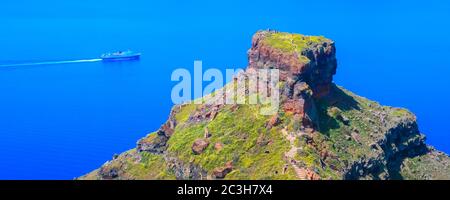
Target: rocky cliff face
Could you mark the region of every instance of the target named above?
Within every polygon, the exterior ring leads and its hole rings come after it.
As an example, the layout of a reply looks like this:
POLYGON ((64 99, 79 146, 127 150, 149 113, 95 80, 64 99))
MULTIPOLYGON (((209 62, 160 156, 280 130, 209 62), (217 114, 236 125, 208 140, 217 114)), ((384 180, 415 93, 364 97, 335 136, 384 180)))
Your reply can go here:
POLYGON ((248 53, 250 69, 270 69, 275 68, 280 70, 280 80, 286 83, 281 91, 284 111, 294 113, 294 118, 301 118, 303 125, 312 128, 317 126, 317 119, 315 115, 315 110, 314 99, 320 98, 329 94, 332 83, 333 75, 336 73, 337 63, 335 55, 336 50, 333 41, 323 37, 311 36, 306 36, 295 34, 262 31, 255 34, 252 40, 252 46, 248 53))
MULTIPOLYGON (((329 179, 450 179, 450 157, 426 145, 424 136, 420 132, 414 115, 405 109, 382 106, 377 103, 358 96, 334 84, 332 79, 337 67, 335 46, 333 41, 322 37, 267 31, 262 31, 255 34, 252 41, 252 46, 248 53, 249 61, 248 69, 279 69, 281 102, 279 112, 272 116, 258 115, 259 105, 235 104, 231 105, 187 104, 174 106, 167 121, 160 129, 138 141, 136 148, 122 154, 80 179, 297 179, 306 180, 329 179)), ((233 82, 227 86, 234 87, 233 82)))
MULTIPOLYGON (((280 70, 281 75, 280 80, 288 82, 288 90, 293 91, 296 84, 304 82, 308 83, 313 91, 315 97, 320 97, 328 94, 332 83, 332 76, 336 73, 337 63, 335 55, 336 50, 333 41, 322 37, 308 36, 304 36, 296 34, 281 33, 275 32, 257 32, 252 39, 252 46, 248 53, 249 61, 249 68, 261 69, 276 68, 280 70)), ((292 96, 292 92, 286 95, 292 96)))

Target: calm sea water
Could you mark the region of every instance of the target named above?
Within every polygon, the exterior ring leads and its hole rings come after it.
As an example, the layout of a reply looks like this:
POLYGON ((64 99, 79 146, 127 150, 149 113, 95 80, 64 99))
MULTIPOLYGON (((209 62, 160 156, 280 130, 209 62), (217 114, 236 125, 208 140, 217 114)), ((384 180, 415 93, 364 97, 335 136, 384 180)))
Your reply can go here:
POLYGON ((405 107, 417 114, 421 131, 427 134, 429 143, 446 152, 450 152, 448 119, 450 96, 448 87, 450 83, 449 35, 446 7, 429 4, 407 9, 401 4, 395 5, 381 4, 376 9, 369 5, 359 5, 334 3, 308 6, 316 9, 308 9, 294 2, 289 8, 273 4, 241 5, 236 10, 234 5, 190 5, 185 9, 167 6, 148 14, 135 5, 127 11, 132 14, 134 8, 139 15, 130 17, 111 17, 112 13, 102 13, 100 17, 89 12, 88 17, 78 17, 75 11, 66 10, 69 14, 60 11, 52 16, 30 12, 32 16, 2 17, 0 32, 0 65, 9 64, 94 59, 104 52, 130 49, 143 52, 141 61, 116 63, 86 62, 63 64, 5 67, 0 67, 0 179, 71 179, 97 168, 114 154, 133 148, 138 139, 155 130, 166 120, 171 107, 170 92, 174 83, 170 81, 171 72, 178 67, 193 69, 193 60, 203 60, 204 68, 245 68, 247 61, 246 52, 250 45, 252 35, 256 30, 270 28, 285 31, 326 36, 336 41, 339 64, 335 82, 358 94, 388 105, 405 107), (414 15, 416 10, 427 15, 414 15), (403 13, 393 12, 401 7, 403 13), (277 12, 274 6, 285 10, 277 12), (217 6, 224 8, 217 12, 217 6), (317 15, 318 9, 324 13, 317 15))

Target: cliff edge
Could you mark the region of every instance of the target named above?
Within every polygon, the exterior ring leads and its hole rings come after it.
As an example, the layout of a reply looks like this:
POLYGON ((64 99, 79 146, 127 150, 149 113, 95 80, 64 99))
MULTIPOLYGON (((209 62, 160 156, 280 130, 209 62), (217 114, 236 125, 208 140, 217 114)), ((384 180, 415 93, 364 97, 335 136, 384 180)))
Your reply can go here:
MULTIPOLYGON (((389 107, 356 95, 334 84, 332 80, 337 68, 335 43, 331 40, 320 36, 309 36, 271 31, 260 31, 255 34, 252 40, 252 46, 248 53, 249 65, 246 71, 238 76, 245 77, 250 69, 279 69, 281 82, 277 86, 280 92, 280 105, 277 113, 270 116, 257 114, 262 105, 242 104, 222 105, 189 103, 174 106, 166 123, 161 128, 138 141, 136 148, 116 156, 98 169, 83 176, 78 179, 294 179, 307 180, 330 179, 450 179, 450 158, 445 154, 436 150, 425 143, 425 136, 420 133, 415 116, 406 109, 389 107)), ((234 87, 233 82, 224 87, 234 87)))

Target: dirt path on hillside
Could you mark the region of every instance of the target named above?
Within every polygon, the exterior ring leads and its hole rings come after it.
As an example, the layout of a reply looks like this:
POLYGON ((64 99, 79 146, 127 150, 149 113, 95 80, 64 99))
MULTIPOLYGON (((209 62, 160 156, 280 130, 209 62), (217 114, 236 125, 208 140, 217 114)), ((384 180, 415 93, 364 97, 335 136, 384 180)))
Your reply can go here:
MULTIPOLYGON (((297 153, 299 148, 295 146, 295 140, 297 139, 296 135, 293 134, 288 132, 284 127, 281 131, 282 133, 285 137, 290 143, 290 147, 291 147, 289 151, 285 152, 285 159, 286 157, 288 163, 292 166, 297 176, 300 180, 308 180, 307 177, 307 171, 303 168, 299 167, 297 164, 298 161, 295 160, 295 156, 297 153)), ((300 135, 302 134, 301 132, 300 135)))

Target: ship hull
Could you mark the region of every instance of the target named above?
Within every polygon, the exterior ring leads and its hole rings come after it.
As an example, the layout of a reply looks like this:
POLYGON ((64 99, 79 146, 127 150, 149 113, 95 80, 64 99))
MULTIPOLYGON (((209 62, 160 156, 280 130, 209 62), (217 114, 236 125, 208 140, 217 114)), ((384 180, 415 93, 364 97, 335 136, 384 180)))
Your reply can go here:
POLYGON ((130 56, 125 56, 109 57, 102 57, 102 60, 108 62, 119 61, 136 60, 140 59, 140 55, 134 55, 130 56))

